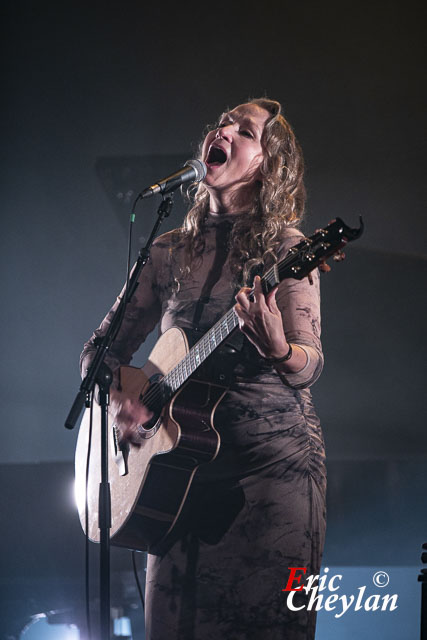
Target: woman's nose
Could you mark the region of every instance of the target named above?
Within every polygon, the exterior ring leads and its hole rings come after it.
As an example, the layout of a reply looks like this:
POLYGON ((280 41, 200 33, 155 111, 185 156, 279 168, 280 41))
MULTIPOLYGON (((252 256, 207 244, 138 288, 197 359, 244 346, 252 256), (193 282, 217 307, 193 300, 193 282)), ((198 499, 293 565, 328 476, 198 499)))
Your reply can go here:
POLYGON ((232 128, 232 124, 227 124, 229 125, 224 125, 218 128, 215 137, 219 139, 221 138, 227 140, 225 141, 231 142, 232 140, 233 129, 232 128))

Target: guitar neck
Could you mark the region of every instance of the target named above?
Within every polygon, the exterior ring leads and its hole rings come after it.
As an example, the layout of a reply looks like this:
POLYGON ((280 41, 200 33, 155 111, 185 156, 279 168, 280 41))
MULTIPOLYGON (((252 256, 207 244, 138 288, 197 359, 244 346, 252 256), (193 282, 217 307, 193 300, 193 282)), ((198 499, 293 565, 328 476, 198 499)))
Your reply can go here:
MULTIPOLYGON (((265 295, 286 278, 302 279, 318 266, 324 260, 340 251, 347 242, 357 239, 363 231, 363 225, 362 221, 359 229, 351 229, 338 217, 325 228, 317 231, 309 238, 305 238, 289 250, 284 258, 268 269, 261 279, 262 288, 265 295)), ((238 319, 233 307, 219 319, 213 327, 190 349, 188 353, 158 384, 163 405, 167 403, 179 389, 215 350, 219 345, 225 341, 238 326, 238 319)), ((252 290, 250 297, 254 294, 252 290)))
POLYGON ((224 314, 202 338, 190 349, 188 353, 162 380, 163 392, 163 397, 166 402, 170 400, 176 392, 205 361, 215 350, 218 346, 226 340, 238 325, 238 319, 233 307, 228 312, 224 314))

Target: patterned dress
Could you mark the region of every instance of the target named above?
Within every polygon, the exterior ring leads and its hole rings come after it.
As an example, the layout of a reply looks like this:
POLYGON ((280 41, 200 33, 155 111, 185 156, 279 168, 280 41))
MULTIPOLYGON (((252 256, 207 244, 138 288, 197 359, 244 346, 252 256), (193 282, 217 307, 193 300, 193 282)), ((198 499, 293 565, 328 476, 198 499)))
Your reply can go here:
MULTIPOLYGON (((231 386, 215 413, 215 425, 221 437, 221 449, 215 460, 199 469, 191 489, 187 513, 177 530, 175 541, 161 556, 148 554, 146 593, 146 636, 148 640, 305 640, 314 638, 315 614, 304 607, 295 612, 287 608, 285 587, 291 567, 307 567, 306 576, 319 573, 324 540, 326 476, 323 438, 308 388, 320 375, 323 363, 320 341, 319 278, 317 270, 310 281, 284 280, 279 287, 277 301, 282 313, 287 341, 302 346, 309 358, 302 372, 281 376, 261 358, 246 338, 210 357, 211 365, 206 374, 215 377, 216 368, 226 366, 231 376, 231 386)), ((185 252, 172 233, 164 234, 156 242, 109 358, 110 367, 129 364, 133 354, 159 322, 161 333, 174 325, 203 334, 233 305, 235 289, 229 266, 229 235, 235 216, 209 214, 204 227, 204 249, 189 277, 181 277, 180 268, 184 264, 185 252)), ((82 356, 83 371, 93 353, 93 338, 104 333, 110 320, 110 312, 85 347, 82 356)), ((279 258, 301 240, 301 232, 288 228, 283 238, 279 258)))

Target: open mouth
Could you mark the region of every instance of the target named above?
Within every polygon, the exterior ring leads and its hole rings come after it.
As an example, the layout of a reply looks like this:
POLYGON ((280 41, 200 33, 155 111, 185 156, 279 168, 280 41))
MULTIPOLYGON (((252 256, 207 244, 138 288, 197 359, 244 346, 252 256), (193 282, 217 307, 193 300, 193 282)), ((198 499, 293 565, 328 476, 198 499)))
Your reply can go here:
POLYGON ((211 146, 209 150, 208 155, 206 159, 206 163, 210 166, 215 165, 217 166, 225 163, 227 159, 227 156, 224 150, 219 147, 211 146))

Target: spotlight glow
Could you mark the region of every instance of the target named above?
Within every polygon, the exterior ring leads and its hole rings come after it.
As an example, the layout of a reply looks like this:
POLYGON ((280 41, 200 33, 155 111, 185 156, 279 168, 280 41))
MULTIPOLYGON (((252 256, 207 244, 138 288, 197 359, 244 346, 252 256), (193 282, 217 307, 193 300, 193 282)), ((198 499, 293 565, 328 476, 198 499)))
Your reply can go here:
POLYGON ((20 634, 20 640, 81 640, 79 629, 75 624, 49 624, 46 617, 42 613, 36 616, 32 616, 36 619, 20 634))
POLYGON ((79 512, 83 511, 85 507, 86 492, 85 479, 81 477, 78 481, 77 476, 74 482, 74 497, 75 503, 79 512))

